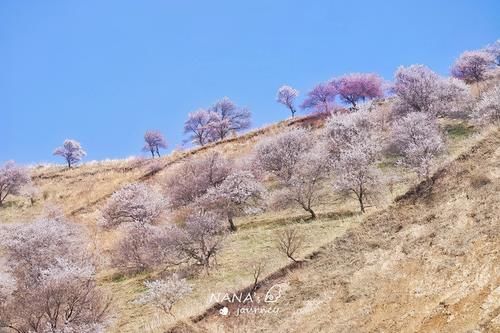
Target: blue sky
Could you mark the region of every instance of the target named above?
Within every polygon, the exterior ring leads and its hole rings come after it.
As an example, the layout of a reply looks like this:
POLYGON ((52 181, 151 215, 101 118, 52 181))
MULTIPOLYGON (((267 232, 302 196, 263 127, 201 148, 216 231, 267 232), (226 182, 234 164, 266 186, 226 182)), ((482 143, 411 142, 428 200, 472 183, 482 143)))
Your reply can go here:
POLYGON ((87 160, 124 157, 141 154, 143 132, 149 129, 162 130, 173 149, 186 139, 181 130, 188 113, 226 96, 252 111, 254 127, 288 117, 287 110, 275 102, 276 88, 285 83, 300 89, 302 96, 316 83, 349 72, 376 72, 391 80, 394 70, 400 65, 423 63, 445 76, 452 62, 463 50, 479 48, 500 37, 500 0, 340 1, 196 1, 188 0, 138 1, 132 0, 38 1, 2 0, 0 4, 0 73, 0 162, 11 159, 24 163, 59 160, 51 152, 67 138, 73 138, 81 142, 88 153, 87 160))

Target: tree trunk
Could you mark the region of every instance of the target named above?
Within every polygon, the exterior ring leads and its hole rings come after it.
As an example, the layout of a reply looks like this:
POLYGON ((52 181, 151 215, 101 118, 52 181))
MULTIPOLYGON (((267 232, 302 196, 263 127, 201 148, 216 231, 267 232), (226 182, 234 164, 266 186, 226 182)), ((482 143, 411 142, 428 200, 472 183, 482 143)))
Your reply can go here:
POLYGON ((228 221, 230 226, 230 230, 233 232, 237 230, 237 228, 234 223, 233 220, 232 216, 228 216, 228 221))
POLYGON ((71 168, 71 162, 68 158, 67 162, 68 168, 71 168))
POLYGON ((365 213, 365 209, 363 200, 364 194, 364 189, 362 184, 360 184, 359 187, 358 192, 354 191, 357 196, 360 205, 360 209, 362 213, 365 213))
POLYGON ((152 148, 150 151, 152 155, 153 160, 155 156, 154 154, 154 150, 152 148))
POLYGON ((311 214, 311 219, 314 220, 317 218, 317 217, 314 211, 310 208, 307 208, 309 209, 305 209, 311 214))
POLYGON ((360 196, 358 196, 358 200, 360 205, 360 209, 362 213, 365 213, 364 202, 363 204, 363 199, 362 195, 360 196))

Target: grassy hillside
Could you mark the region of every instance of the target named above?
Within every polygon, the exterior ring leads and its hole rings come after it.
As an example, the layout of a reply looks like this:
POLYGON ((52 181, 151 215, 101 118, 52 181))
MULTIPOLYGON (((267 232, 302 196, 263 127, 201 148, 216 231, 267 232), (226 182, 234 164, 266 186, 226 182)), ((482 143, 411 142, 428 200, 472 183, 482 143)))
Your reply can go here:
MULTIPOLYGON (((272 331, 304 332, 500 332, 500 238, 500 208, 497 194, 500 190, 500 133, 498 129, 491 132, 456 159, 439 170, 433 176, 434 184, 430 188, 422 184, 415 186, 388 208, 371 214, 360 224, 355 224, 334 241, 320 248, 315 255, 301 264, 288 267, 282 274, 268 280, 259 288, 261 295, 274 285, 281 284, 285 291, 279 302, 280 311, 278 315, 231 316, 222 320, 217 311, 209 311, 199 318, 193 318, 196 324, 179 324, 177 331, 238 332, 272 331)), ((234 313, 237 307, 225 302, 234 313)))
MULTIPOLYGON (((498 200, 493 194, 498 191, 498 144, 500 139, 498 129, 481 130, 462 120, 442 120, 440 124, 446 135, 448 152, 440 157, 439 164, 446 166, 436 172, 434 186, 429 190, 412 189, 417 182, 414 174, 395 166, 393 157, 387 156, 377 165, 384 174, 397 177, 397 182, 387 185, 381 196, 364 215, 359 215, 356 201, 333 194, 329 180, 323 184, 321 200, 317 208, 319 217, 314 223, 306 220, 307 214, 301 209, 270 210, 260 214, 236 219, 239 230, 227 237, 216 268, 208 274, 188 274, 188 280, 194 289, 191 294, 175 306, 175 318, 161 314, 152 307, 133 303, 143 289, 143 281, 161 274, 155 271, 132 276, 124 276, 109 268, 109 251, 119 238, 120 232, 103 230, 96 225, 99 210, 112 193, 130 182, 144 182, 164 189, 164 178, 173 172, 175 166, 191 156, 215 150, 242 162, 258 141, 294 126, 307 125, 319 132, 324 119, 309 116, 285 121, 236 137, 200 148, 179 152, 154 160, 135 159, 84 164, 71 170, 56 166, 39 166, 32 169, 33 181, 40 190, 40 196, 33 206, 23 197, 11 197, 0 211, 0 222, 5 223, 33 220, 42 213, 47 204, 59 205, 70 220, 85 226, 92 240, 89 246, 100 260, 99 282, 113 297, 113 320, 109 332, 164 332, 168 329, 220 332, 289 331, 305 332, 330 331, 351 332, 355 330, 426 331, 443 328, 452 331, 454 320, 458 324, 484 322, 494 328, 492 319, 500 310, 496 308, 474 312, 459 308, 459 301, 468 306, 497 301, 498 272, 494 271, 498 265, 498 224, 498 200), (265 262, 262 277, 267 277, 259 292, 276 283, 282 284, 286 292, 281 300, 279 320, 271 316, 228 317, 221 319, 209 298, 211 293, 236 291, 248 287, 253 279, 252 264, 265 262), (298 254, 303 263, 290 265, 289 260, 278 254, 274 244, 276 232, 293 225, 305 236, 305 245, 298 254), (409 325, 400 326, 402 316, 409 325)), ((391 102, 383 102, 377 107, 388 110, 391 102)))

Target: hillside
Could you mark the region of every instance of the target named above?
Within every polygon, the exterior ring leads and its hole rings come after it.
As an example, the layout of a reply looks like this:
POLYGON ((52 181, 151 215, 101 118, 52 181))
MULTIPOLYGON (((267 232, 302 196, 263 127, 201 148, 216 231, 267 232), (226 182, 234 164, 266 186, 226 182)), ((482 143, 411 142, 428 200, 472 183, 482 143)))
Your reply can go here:
MULTIPOLYGON (((498 191, 500 134, 496 127, 480 128, 465 120, 440 119, 440 127, 445 135, 448 150, 438 158, 439 169, 434 169, 433 188, 425 189, 418 185, 415 174, 396 165, 394 156, 386 155, 377 165, 383 175, 396 178, 397 182, 391 182, 365 214, 359 214, 356 201, 332 192, 329 179, 322 184, 317 210, 318 219, 312 222, 301 208, 294 207, 278 210, 269 209, 262 213, 236 218, 238 231, 227 236, 215 268, 208 274, 183 273, 192 287, 192 293, 175 305, 175 317, 160 313, 154 307, 134 302, 144 289, 142 282, 163 276, 161 270, 147 271, 134 275, 123 274, 110 266, 111 251, 122 237, 121 231, 101 229, 97 224, 99 211, 111 195, 125 185, 136 182, 147 184, 166 192, 165 181, 184 161, 217 151, 243 165, 257 143, 295 127, 307 127, 316 136, 323 130, 324 118, 307 116, 282 122, 216 143, 156 159, 134 159, 83 164, 71 170, 58 166, 37 166, 32 169, 32 180, 41 193, 32 206, 27 198, 12 196, 0 211, 0 220, 3 224, 32 221, 45 211, 48 204, 60 207, 67 219, 85 227, 91 240, 88 248, 97 256, 99 285, 113 297, 109 332, 164 332, 170 329, 177 332, 250 332, 261 331, 332 332, 373 331, 451 331, 460 326, 494 332, 498 327, 498 251, 498 191), (279 320, 273 315, 255 315, 221 317, 210 295, 248 289, 254 279, 252 266, 260 262, 265 263, 261 276, 262 281, 257 293, 263 298, 270 287, 277 284, 284 289, 279 302, 279 320), (299 263, 292 263, 275 249, 276 233, 294 226, 306 239, 298 254, 299 263)), ((392 100, 378 102, 377 107, 384 121, 392 100)), ((227 304, 232 314, 234 305, 227 304)), ((272 188, 273 183, 268 181, 265 185, 272 188)))
MULTIPOLYGON (((418 185, 399 198, 387 209, 370 215, 359 225, 352 228, 333 242, 322 247, 301 265, 293 265, 279 275, 266 280, 258 292, 263 293, 276 284, 283 286, 284 293, 278 302, 279 314, 221 318, 220 313, 210 311, 200 318, 194 318, 197 323, 193 326, 181 324, 176 332, 198 331, 217 332, 270 332, 275 331, 298 332, 500 332, 500 238, 500 212, 498 196, 500 181, 500 131, 494 130, 467 151, 435 173, 433 186, 429 188, 418 185)), ((233 313, 237 310, 237 306, 225 303, 233 313)))
POLYGON ((0 4, 0 39, 3 47, 0 59, 0 247, 0 333, 500 333, 500 37, 500 1, 491 0, 459 3, 431 1, 338 2, 242 1, 6 1, 0 4))

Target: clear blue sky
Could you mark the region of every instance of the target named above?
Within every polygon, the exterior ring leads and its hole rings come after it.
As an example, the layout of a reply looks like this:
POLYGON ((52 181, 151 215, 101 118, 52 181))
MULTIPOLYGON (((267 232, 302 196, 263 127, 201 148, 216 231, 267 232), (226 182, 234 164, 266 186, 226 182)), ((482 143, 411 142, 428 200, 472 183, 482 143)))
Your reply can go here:
POLYGON ((59 160, 51 156, 53 149, 69 137, 80 141, 88 153, 87 160, 124 157, 141 154, 142 136, 146 129, 158 129, 165 133, 172 149, 183 142, 182 126, 188 113, 226 96, 252 110, 254 127, 288 117, 288 112, 274 101, 277 88, 285 83, 298 88, 302 95, 316 83, 344 73, 359 71, 377 72, 389 80, 398 65, 422 63, 445 75, 455 57, 463 50, 479 48, 500 37, 500 0, 332 1, 279 1, 275 0, 219 1, 162 0, 158 1, 117 0, 51 1, 1 0, 0 7, 0 162, 11 159, 24 163, 59 160))

